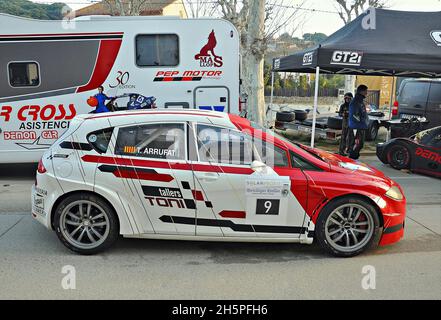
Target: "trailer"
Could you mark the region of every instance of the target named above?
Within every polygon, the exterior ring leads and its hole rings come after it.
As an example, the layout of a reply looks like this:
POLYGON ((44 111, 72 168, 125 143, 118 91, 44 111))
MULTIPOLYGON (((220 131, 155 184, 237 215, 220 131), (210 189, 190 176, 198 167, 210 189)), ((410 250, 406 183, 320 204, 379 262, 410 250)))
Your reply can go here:
POLYGON ((213 110, 238 114, 240 110, 239 35, 236 29, 230 22, 220 19, 181 19, 173 17, 120 17, 96 16, 67 21, 42 21, 0 14, 0 138, 0 163, 36 162, 47 148, 69 127, 70 120, 79 114, 89 113, 93 110, 86 102, 88 98, 96 94, 98 87, 103 86, 105 94, 110 97, 135 92, 156 98, 156 105, 160 108, 180 108, 213 110))

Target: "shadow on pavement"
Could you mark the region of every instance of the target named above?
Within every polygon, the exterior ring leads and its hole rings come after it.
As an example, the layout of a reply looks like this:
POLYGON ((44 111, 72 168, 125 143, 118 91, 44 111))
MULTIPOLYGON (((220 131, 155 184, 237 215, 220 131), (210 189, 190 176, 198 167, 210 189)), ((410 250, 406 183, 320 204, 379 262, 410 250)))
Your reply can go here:
POLYGON ((17 179, 32 179, 35 177, 35 173, 37 169, 38 164, 34 163, 29 163, 31 164, 0 164, 0 179, 10 178, 17 179))

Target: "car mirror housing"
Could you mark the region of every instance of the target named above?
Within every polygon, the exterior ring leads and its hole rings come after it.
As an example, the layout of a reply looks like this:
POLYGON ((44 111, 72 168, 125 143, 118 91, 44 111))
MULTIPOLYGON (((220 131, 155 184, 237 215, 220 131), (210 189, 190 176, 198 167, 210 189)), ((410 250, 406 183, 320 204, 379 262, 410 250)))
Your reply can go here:
POLYGON ((251 168, 255 173, 263 175, 276 175, 275 171, 264 163, 260 161, 256 160, 251 163, 251 168))

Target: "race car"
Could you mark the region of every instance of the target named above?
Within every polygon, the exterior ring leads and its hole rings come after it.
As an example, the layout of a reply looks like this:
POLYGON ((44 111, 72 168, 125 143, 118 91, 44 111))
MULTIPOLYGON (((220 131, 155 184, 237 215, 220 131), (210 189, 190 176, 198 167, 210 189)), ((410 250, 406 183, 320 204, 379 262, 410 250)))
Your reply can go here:
POLYGON ((405 169, 409 169, 412 171, 441 178, 441 126, 420 132, 408 138, 397 138, 393 139, 388 142, 378 144, 376 150, 377 157, 385 164, 389 164, 394 168, 400 170, 405 169))
POLYGON ((376 245, 387 245, 398 241, 403 237, 406 205, 406 201, 400 186, 375 168, 343 157, 294 143, 239 116, 213 111, 169 109, 160 110, 121 111, 112 113, 79 115, 72 122, 68 130, 44 155, 39 163, 32 193, 32 216, 54 232, 66 247, 79 254, 94 254, 111 246, 119 235, 134 238, 248 242, 287 242, 311 244, 315 238, 326 251, 337 256, 354 256, 376 245))

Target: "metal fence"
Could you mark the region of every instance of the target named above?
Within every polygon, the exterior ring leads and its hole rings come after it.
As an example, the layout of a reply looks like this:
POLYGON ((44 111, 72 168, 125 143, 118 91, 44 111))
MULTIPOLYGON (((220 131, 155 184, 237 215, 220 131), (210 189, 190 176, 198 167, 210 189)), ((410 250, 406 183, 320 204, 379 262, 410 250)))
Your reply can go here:
MULTIPOLYGON (((313 97, 314 95, 314 89, 312 88, 305 89, 301 88, 275 88, 274 91, 273 95, 275 96, 292 97, 313 97)), ((338 97, 338 89, 319 88, 319 97, 338 97)), ((270 96, 271 94, 271 88, 266 88, 265 91, 265 96, 270 96)))

